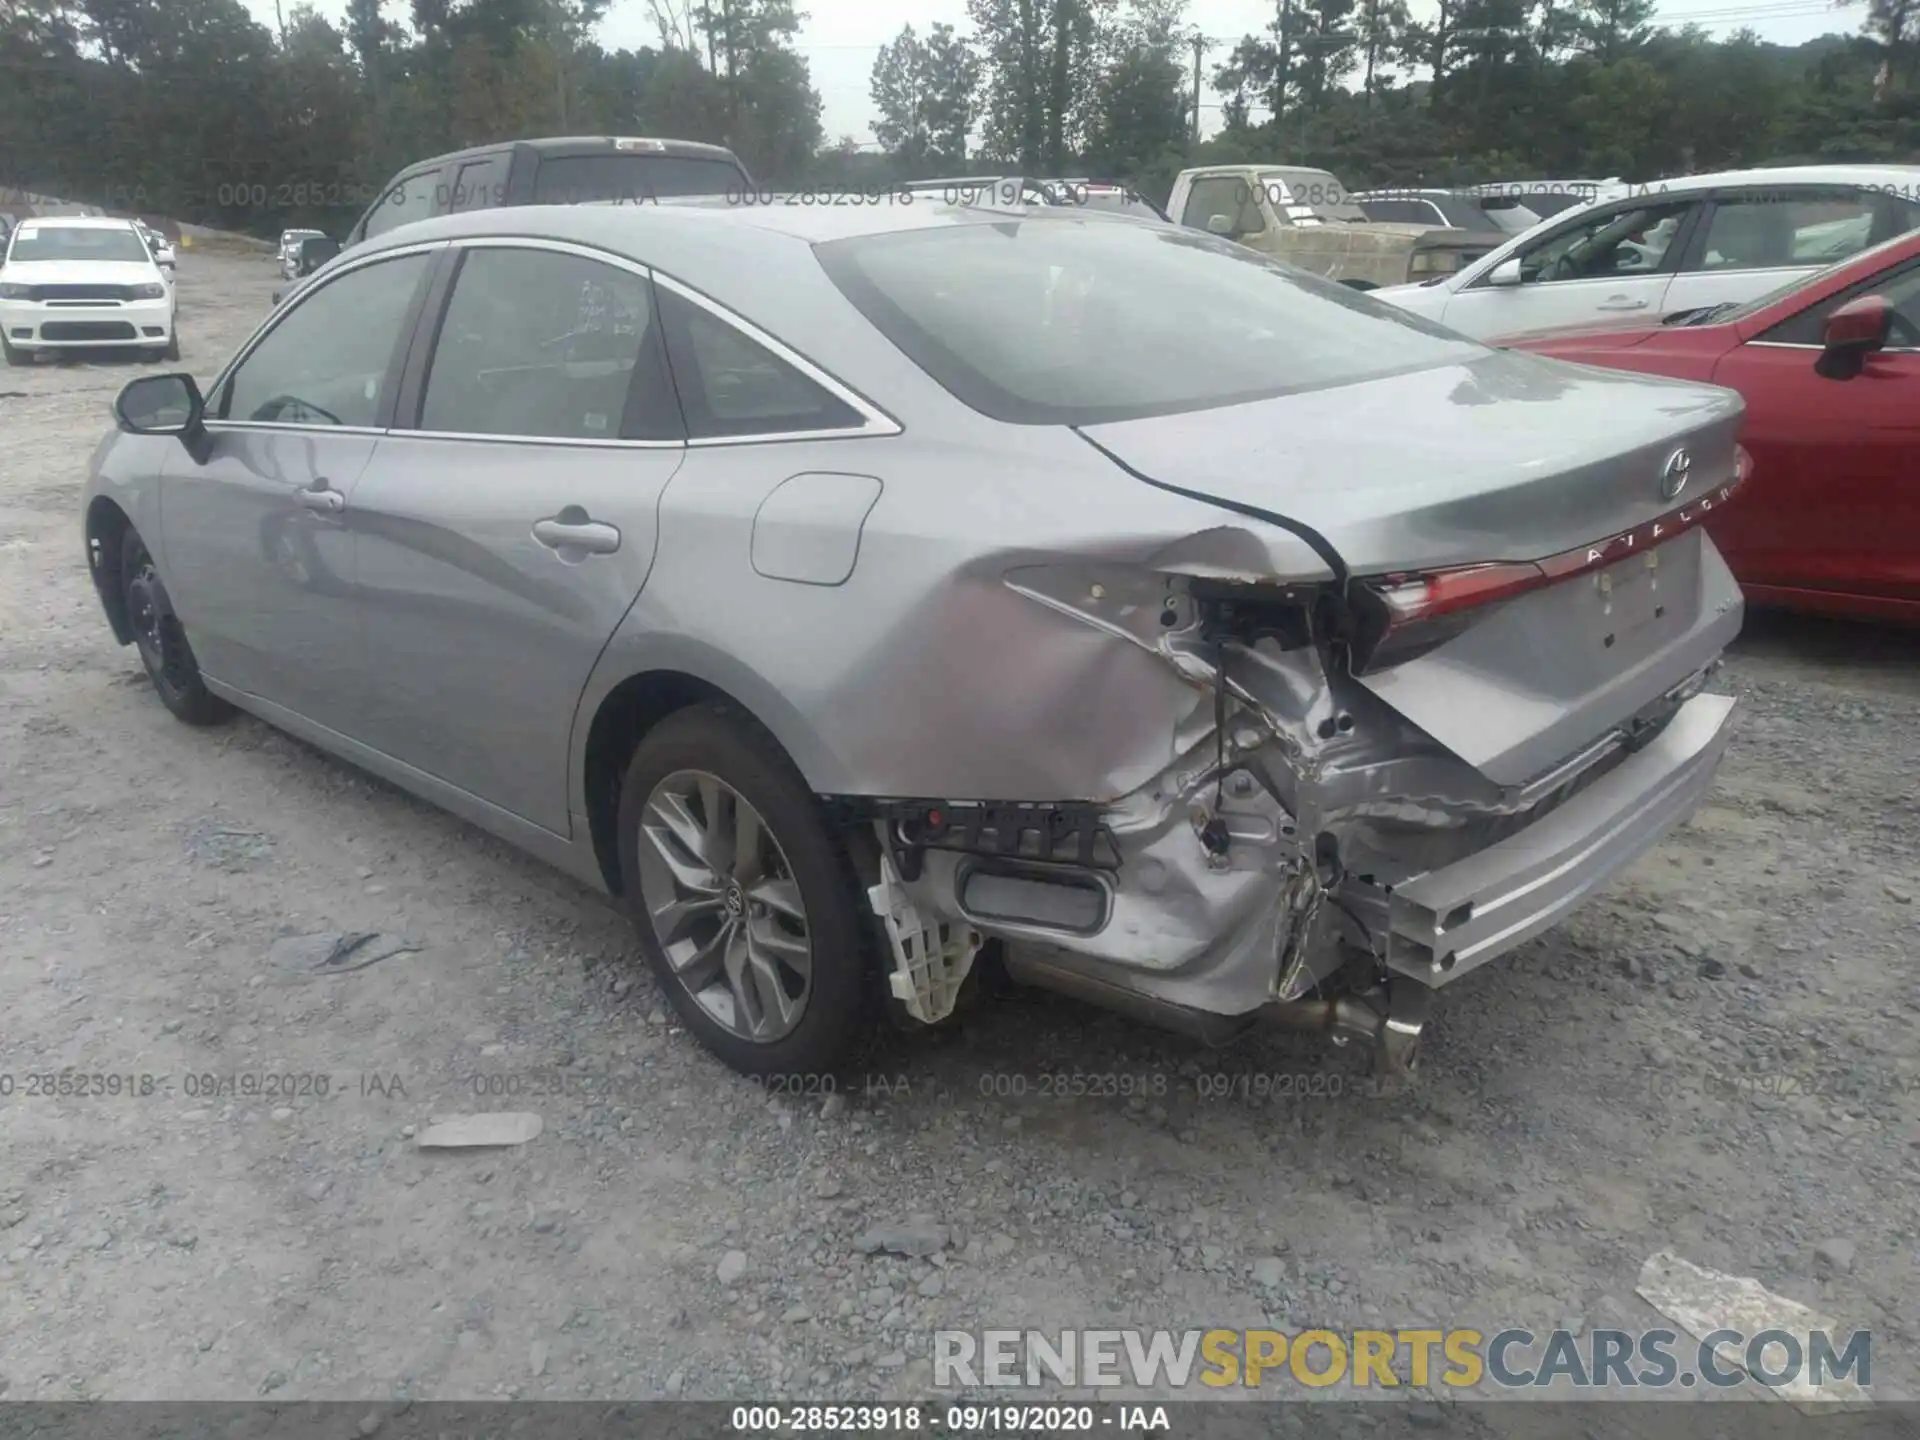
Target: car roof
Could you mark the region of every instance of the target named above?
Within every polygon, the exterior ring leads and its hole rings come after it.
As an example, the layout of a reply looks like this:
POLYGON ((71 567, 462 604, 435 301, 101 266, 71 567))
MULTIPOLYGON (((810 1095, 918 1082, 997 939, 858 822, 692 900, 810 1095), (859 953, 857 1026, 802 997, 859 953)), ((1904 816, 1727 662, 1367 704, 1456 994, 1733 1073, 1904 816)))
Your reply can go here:
POLYGON ((1617 182, 1601 186, 1600 197, 1609 199, 1624 195, 1657 194, 1737 186, 1806 185, 1913 186, 1920 181, 1920 166, 1885 164, 1821 164, 1712 172, 1640 182, 1617 182))
POLYGON ((762 204, 711 195, 640 203, 603 202, 511 207, 471 211, 407 223, 352 248, 340 258, 345 262, 424 242, 498 237, 557 241, 599 249, 653 268, 775 329, 782 317, 807 315, 814 298, 836 290, 812 252, 814 245, 869 235, 1015 222, 1137 227, 1165 222, 1075 206, 1032 205, 1008 209, 961 206, 924 198, 880 205, 762 204))
POLYGON ((582 135, 500 141, 428 157, 403 167, 401 173, 526 146, 543 155, 561 155, 606 153, 653 153, 692 158, 720 159, 738 162, 734 152, 720 145, 661 137, 582 135), (623 151, 622 146, 645 147, 636 152, 623 151))

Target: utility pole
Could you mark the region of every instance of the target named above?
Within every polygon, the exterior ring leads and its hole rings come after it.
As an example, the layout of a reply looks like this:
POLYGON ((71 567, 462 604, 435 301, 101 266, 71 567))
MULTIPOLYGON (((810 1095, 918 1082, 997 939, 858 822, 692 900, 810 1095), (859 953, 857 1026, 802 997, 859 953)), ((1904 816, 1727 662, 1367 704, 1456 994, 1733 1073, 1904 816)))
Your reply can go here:
POLYGON ((1201 70, 1202 56, 1209 43, 1203 34, 1197 33, 1191 39, 1193 51, 1191 136, 1192 144, 1197 145, 1201 138, 1200 104, 1201 90, 1201 70))

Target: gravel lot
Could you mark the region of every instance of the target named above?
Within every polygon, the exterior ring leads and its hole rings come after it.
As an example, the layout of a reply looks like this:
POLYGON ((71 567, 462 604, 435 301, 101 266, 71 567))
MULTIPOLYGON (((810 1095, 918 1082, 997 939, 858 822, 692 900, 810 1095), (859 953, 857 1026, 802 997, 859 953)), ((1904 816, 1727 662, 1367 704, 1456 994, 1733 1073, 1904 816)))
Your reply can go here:
MULTIPOLYGON (((1633 1287, 1643 1259, 1661 1249, 1762 1283, 1875 1334, 1875 1391, 1920 1391, 1920 1046, 1914 1026, 1920 883, 1920 636, 1755 617, 1724 679, 1745 696, 1744 720, 1712 805, 1559 932, 1447 989, 1412 1090, 1372 1096, 1347 1057, 1306 1038, 1266 1037, 1218 1053, 1046 996, 1000 998, 941 1043, 889 1041, 853 1093, 772 1097, 722 1069, 671 1023, 618 915, 603 902, 464 825, 249 719, 206 733, 173 722, 107 628, 83 570, 77 495, 112 396, 139 364, 45 364, 0 377, 0 1031, 0 1390, 8 1398, 926 1398, 932 1330, 960 1326, 1654 1325, 1633 1287), (350 973, 302 980, 268 958, 277 936, 379 930, 422 947, 350 973), (436 1113, 537 1111, 545 1132, 515 1150, 428 1153, 411 1139, 436 1113), (28 1095, 29 1075, 58 1071, 171 1078, 145 1097, 28 1095), (862 1254, 863 1231, 918 1216, 947 1227, 946 1247, 919 1259, 862 1254), (200 1096, 189 1075, 325 1077, 325 1094, 200 1096), (1134 1095, 1088 1098, 1046 1089, 1064 1071, 1134 1095)), ((184 363, 206 380, 269 307, 268 261, 182 253, 184 363)))

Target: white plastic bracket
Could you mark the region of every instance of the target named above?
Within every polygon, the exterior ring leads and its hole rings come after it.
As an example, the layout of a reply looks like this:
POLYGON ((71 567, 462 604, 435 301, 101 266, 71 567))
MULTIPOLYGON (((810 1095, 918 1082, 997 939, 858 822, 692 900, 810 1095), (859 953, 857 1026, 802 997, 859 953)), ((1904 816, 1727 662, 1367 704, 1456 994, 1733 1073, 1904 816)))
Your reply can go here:
POLYGON ((894 967, 888 978, 891 992, 913 1018, 925 1024, 935 1024, 951 1014, 984 939, 977 930, 949 919, 923 917, 907 892, 887 848, 881 848, 880 882, 867 890, 871 905, 887 929, 894 967))

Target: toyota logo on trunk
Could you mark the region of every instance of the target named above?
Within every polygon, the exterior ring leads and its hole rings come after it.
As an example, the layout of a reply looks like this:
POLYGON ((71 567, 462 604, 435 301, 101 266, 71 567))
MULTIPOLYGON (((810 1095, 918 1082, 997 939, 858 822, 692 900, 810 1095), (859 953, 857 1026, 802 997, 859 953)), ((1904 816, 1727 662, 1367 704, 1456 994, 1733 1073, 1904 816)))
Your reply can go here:
POLYGON ((1666 462, 1661 475, 1661 492, 1664 499, 1671 500, 1679 496, 1688 483, 1692 462, 1690 453, 1682 447, 1671 454, 1666 462))

